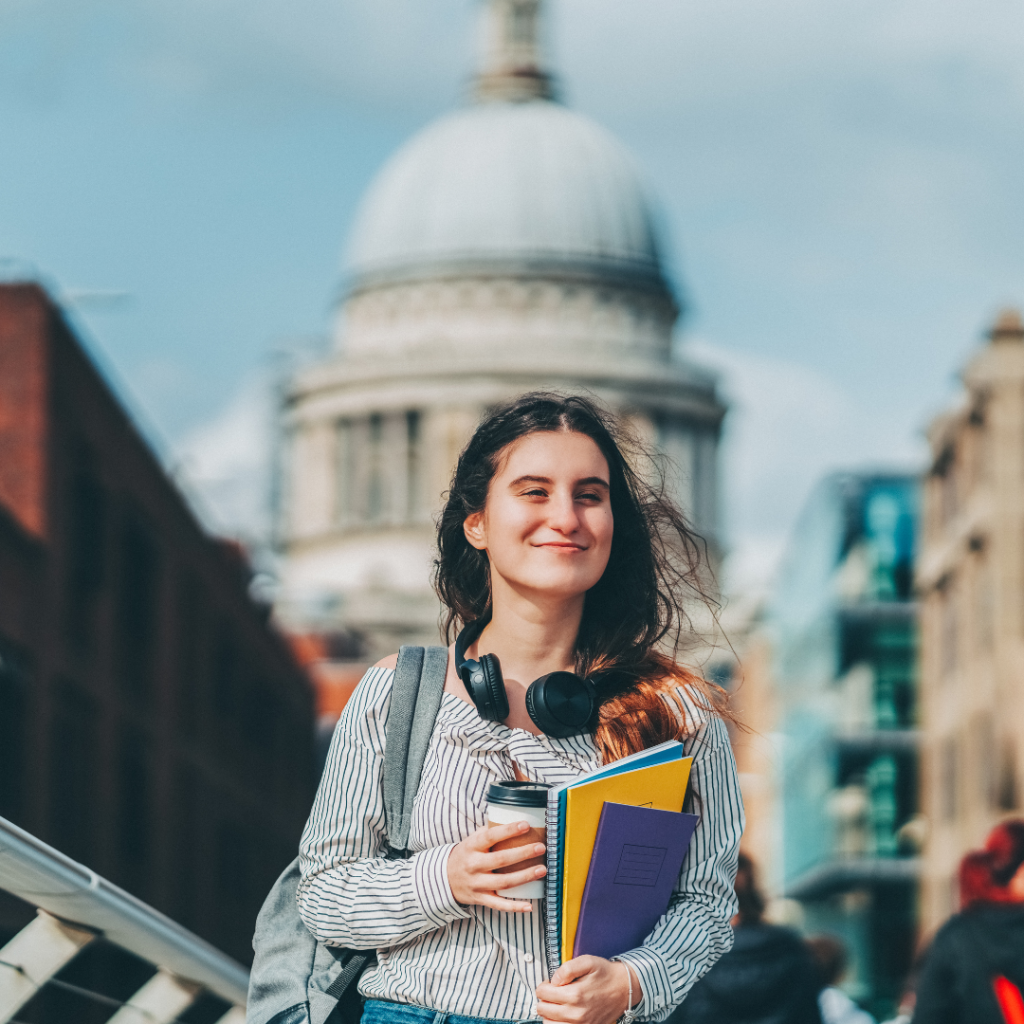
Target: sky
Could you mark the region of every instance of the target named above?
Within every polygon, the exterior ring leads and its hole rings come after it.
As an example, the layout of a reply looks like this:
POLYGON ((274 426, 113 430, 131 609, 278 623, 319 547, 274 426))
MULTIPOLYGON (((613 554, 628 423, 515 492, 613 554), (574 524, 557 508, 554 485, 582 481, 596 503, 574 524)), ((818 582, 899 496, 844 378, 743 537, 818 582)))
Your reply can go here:
MULTIPOLYGON (((733 587, 763 585, 815 480, 834 467, 922 466, 926 422, 957 396, 956 375, 1001 306, 1024 304, 1024 61, 1024 6, 1004 0, 562 0, 549 0, 549 51, 567 103, 605 125, 630 148, 654 198, 676 284, 686 303, 679 350, 719 370, 731 406, 723 446, 725 532, 733 587)), ((344 243, 361 195, 384 159, 418 128, 463 101, 474 60, 476 0, 0 0, 0 278, 39 276, 65 302, 94 354, 176 476, 214 527, 249 537, 263 529, 272 381, 291 362, 324 350, 339 289, 344 243)))

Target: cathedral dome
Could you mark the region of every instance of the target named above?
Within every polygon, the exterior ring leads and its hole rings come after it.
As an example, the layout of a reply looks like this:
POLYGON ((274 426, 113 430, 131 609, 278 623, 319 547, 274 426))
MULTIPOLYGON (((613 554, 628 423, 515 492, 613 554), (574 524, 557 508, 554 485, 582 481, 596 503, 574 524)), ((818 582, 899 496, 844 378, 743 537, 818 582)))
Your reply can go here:
POLYGON ((480 103, 446 116, 425 128, 391 158, 368 190, 358 214, 345 267, 355 287, 398 280, 485 273, 582 275, 665 290, 665 286, 647 197, 630 156, 612 136, 590 120, 546 99, 535 97, 526 102, 493 101, 480 103))

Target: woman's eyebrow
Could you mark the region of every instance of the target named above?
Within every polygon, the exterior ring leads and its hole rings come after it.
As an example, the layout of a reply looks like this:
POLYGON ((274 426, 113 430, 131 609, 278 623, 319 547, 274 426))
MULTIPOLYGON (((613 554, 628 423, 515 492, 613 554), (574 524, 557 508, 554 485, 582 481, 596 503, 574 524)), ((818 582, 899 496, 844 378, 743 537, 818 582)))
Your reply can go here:
MULTIPOLYGON (((555 483, 552 479, 547 477, 531 475, 523 475, 510 482, 509 487, 513 488, 525 483, 537 483, 549 485, 555 483)), ((575 482, 574 486, 589 486, 598 485, 610 490, 610 486, 607 481, 600 477, 587 477, 579 480, 575 482)))
POLYGON ((551 485, 554 482, 549 478, 541 476, 529 475, 523 475, 510 482, 509 487, 515 487, 524 483, 538 483, 551 485))

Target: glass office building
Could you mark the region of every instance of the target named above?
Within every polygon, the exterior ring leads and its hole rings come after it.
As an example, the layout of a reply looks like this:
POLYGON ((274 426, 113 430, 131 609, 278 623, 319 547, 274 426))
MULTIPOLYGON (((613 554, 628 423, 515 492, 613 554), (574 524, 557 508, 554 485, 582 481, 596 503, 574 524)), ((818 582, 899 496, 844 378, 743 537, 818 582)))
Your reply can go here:
POLYGON ((805 933, 830 932, 846 940, 853 961, 847 989, 882 1020, 894 1009, 909 969, 915 935, 918 825, 917 814, 918 735, 916 728, 917 609, 913 599, 913 573, 918 511, 918 481, 913 476, 879 473, 836 473, 821 482, 801 516, 767 610, 783 752, 780 781, 785 895, 800 902, 805 933))

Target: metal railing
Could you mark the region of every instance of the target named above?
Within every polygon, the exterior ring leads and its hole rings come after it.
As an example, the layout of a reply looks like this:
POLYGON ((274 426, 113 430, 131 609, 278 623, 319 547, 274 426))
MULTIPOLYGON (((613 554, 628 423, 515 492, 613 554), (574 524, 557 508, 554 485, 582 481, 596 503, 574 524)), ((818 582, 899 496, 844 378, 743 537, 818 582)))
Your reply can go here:
POLYGON ((37 907, 37 916, 0 949, 0 1024, 13 1021, 19 1010, 48 984, 74 988, 54 978, 89 943, 101 938, 151 963, 157 969, 151 978, 125 1002, 107 999, 114 1011, 107 1024, 171 1024, 206 990, 232 1005, 217 1024, 243 1024, 249 973, 238 963, 153 908, 8 821, 0 817, 0 888, 37 907))

